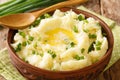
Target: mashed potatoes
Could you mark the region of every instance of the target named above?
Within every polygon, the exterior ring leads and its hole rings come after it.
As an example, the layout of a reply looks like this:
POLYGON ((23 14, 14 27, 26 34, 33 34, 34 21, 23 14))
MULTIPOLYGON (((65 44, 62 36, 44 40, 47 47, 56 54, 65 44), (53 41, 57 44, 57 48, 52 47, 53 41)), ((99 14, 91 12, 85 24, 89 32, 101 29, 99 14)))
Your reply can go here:
POLYGON ((48 15, 50 14, 44 14, 46 15, 42 16, 30 27, 23 30, 18 30, 14 37, 14 43, 12 43, 12 45, 16 52, 19 57, 30 64, 43 69, 49 70, 62 71, 66 71, 79 69, 90 65, 94 63, 100 59, 106 52, 108 48, 108 42, 106 37, 104 36, 103 35, 101 27, 99 24, 99 22, 94 19, 90 17, 86 19, 85 20, 85 16, 82 14, 77 14, 71 10, 66 12, 61 12, 60 10, 56 10, 52 16, 48 15), (36 24, 40 23, 39 24, 39 25, 36 24))

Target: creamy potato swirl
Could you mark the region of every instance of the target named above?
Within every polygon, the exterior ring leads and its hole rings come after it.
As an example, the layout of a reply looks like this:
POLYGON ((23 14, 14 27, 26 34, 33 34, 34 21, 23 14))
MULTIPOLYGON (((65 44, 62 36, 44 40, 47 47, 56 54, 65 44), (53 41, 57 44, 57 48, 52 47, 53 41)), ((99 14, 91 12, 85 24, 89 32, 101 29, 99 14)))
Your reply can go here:
POLYGON ((18 30, 14 37, 14 43, 11 44, 15 50, 17 55, 26 62, 37 67, 48 70, 59 71, 67 71, 79 69, 90 65, 101 59, 101 58, 106 52, 108 48, 108 43, 107 38, 103 35, 106 33, 102 33, 102 29, 98 21, 91 17, 87 18, 82 14, 77 14, 71 10, 66 12, 61 12, 60 10, 56 10, 53 14, 54 15, 46 14, 38 18, 30 27, 23 30, 18 30))

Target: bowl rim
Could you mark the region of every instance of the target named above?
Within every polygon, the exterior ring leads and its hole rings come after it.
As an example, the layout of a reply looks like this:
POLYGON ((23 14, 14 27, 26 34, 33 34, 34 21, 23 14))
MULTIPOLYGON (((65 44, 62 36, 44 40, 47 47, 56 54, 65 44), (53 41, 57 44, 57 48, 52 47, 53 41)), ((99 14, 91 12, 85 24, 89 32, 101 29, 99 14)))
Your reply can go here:
POLYGON ((16 30, 9 29, 7 37, 7 45, 9 52, 9 54, 11 54, 20 62, 24 65, 28 66, 32 69, 39 70, 43 72, 47 72, 49 74, 55 74, 53 73, 57 74, 55 73, 62 74, 62 73, 65 74, 67 73, 68 74, 72 73, 81 72, 81 73, 89 70, 90 69, 92 69, 99 65, 110 55, 111 56, 113 48, 114 42, 114 40, 112 32, 106 23, 98 17, 88 12, 78 9, 71 7, 65 7, 61 8, 59 8, 62 12, 63 9, 70 10, 72 9, 74 12, 83 14, 88 17, 92 17, 97 20, 98 20, 102 28, 106 31, 108 32, 106 33, 110 35, 107 35, 107 39, 108 38, 111 40, 106 39, 108 40, 108 49, 104 56, 98 61, 97 62, 90 65, 82 68, 80 69, 73 70, 67 71, 56 71, 48 70, 36 67, 36 66, 30 64, 25 62, 17 55, 16 54, 12 46, 11 45, 11 41, 10 40, 12 36, 13 38, 12 34, 10 37, 10 33, 12 33, 16 30))

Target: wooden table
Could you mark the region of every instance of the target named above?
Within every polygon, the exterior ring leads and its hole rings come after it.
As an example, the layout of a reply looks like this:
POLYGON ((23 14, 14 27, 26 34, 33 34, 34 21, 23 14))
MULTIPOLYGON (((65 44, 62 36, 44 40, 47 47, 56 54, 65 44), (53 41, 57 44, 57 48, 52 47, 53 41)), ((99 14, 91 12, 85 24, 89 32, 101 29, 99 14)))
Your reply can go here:
MULTIPOLYGON (((91 10, 96 12, 97 13, 112 19, 116 21, 116 23, 120 25, 120 0, 89 0, 88 2, 83 5, 85 6, 91 10)), ((106 71, 100 75, 98 77, 96 80, 120 80, 120 60, 118 60, 113 66, 106 71)), ((4 48, 5 46, 6 48, 6 39, 8 28, 4 28, 0 30, 0 49, 4 48)), ((0 80, 6 80, 1 76, 0 76, 0 80)))

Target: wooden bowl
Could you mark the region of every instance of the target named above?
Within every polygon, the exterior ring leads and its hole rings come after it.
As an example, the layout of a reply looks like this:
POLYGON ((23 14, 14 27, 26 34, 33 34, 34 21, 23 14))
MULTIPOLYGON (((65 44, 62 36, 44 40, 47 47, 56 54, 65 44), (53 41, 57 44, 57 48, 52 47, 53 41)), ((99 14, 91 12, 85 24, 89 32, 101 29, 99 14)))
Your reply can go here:
POLYGON ((11 29, 9 30, 7 40, 8 48, 11 60, 14 65, 24 77, 25 77, 32 80, 94 80, 95 76, 96 77, 104 70, 108 63, 111 57, 112 52, 113 48, 114 38, 113 40, 113 35, 107 24, 105 23, 99 18, 94 15, 84 11, 73 8, 68 7, 64 7, 64 8, 59 9, 64 12, 72 9, 75 13, 79 14, 80 13, 84 14, 87 17, 92 17, 97 20, 98 20, 100 24, 102 27, 102 31, 106 33, 107 34, 106 36, 108 40, 108 49, 105 55, 97 62, 89 66, 85 67, 81 69, 70 71, 60 71, 54 72, 56 71, 50 71, 39 68, 29 64, 25 62, 17 56, 14 50, 11 45, 11 44, 13 40, 13 38, 16 32, 15 30, 11 30, 11 29))

